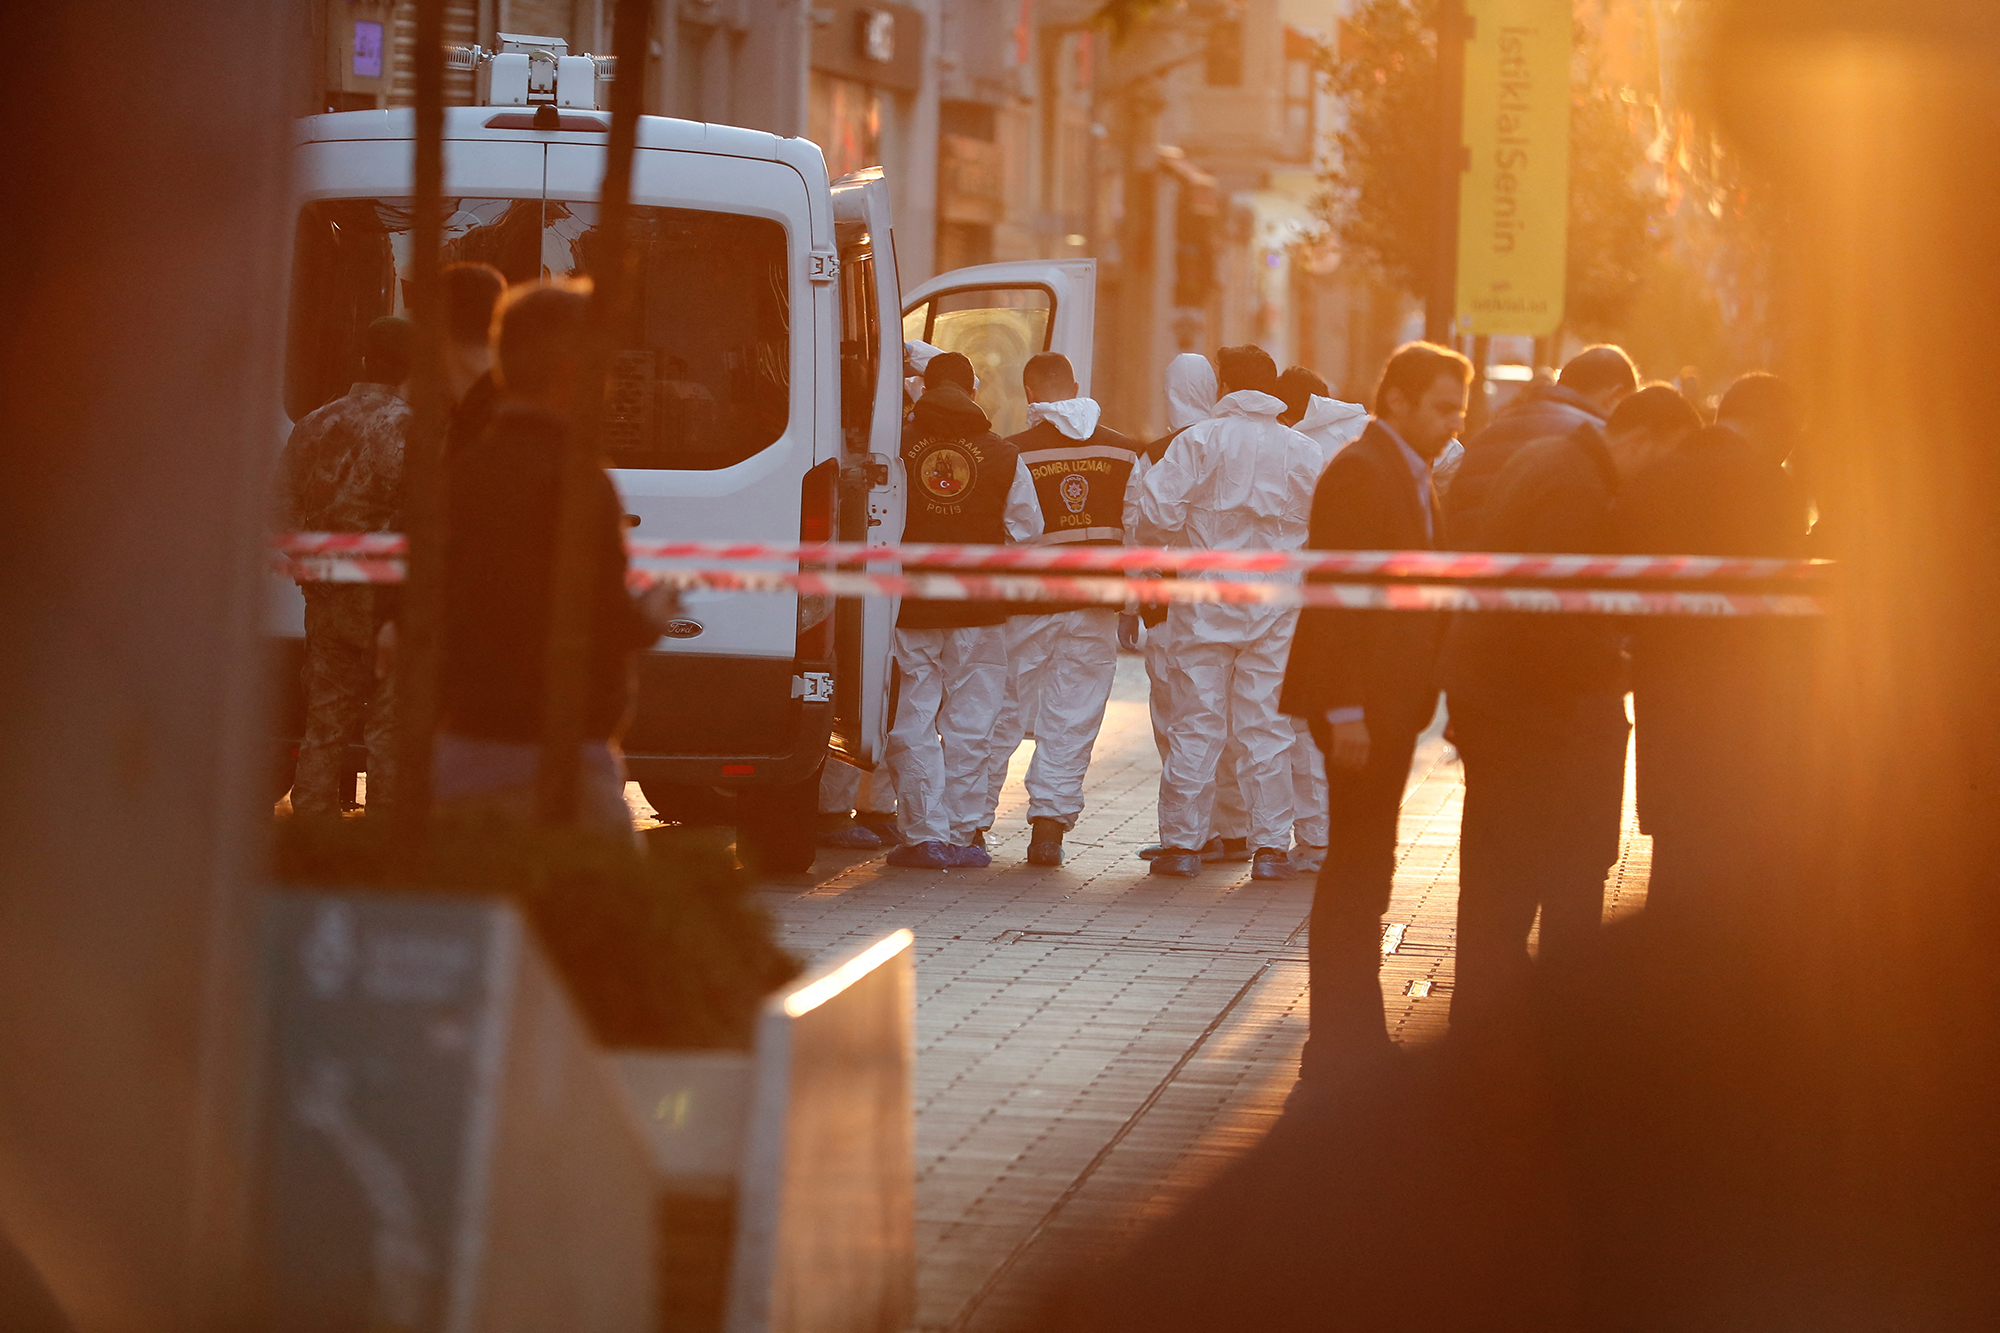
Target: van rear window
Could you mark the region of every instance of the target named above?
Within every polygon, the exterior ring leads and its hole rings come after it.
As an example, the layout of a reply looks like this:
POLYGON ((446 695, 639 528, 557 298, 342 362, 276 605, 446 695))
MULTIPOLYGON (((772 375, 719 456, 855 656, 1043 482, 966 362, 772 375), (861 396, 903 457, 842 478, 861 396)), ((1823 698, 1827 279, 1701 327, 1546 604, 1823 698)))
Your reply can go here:
MULTIPOLYGON (((790 331, 785 229, 774 220, 705 210, 634 207, 632 234, 640 296, 614 362, 606 438, 611 466, 635 468, 711 470, 752 457, 783 434, 790 417, 790 331)), ((360 342, 368 323, 380 315, 407 313, 412 212, 408 200, 340 199, 309 202, 300 213, 295 249, 285 392, 286 411, 294 420, 341 395, 361 376, 360 342)), ((598 207, 589 202, 460 198, 446 201, 446 262, 484 262, 499 268, 510 284, 550 277, 591 276, 598 207)))

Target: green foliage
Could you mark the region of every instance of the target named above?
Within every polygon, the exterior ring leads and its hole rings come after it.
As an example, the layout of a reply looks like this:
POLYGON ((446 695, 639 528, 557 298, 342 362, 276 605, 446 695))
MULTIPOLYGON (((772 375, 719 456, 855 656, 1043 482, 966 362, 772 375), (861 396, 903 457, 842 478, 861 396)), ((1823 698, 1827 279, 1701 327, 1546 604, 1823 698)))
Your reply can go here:
MULTIPOLYGON (((1335 136, 1336 163, 1325 177, 1321 209, 1346 255, 1374 279, 1415 296, 1426 287, 1436 235, 1438 126, 1434 0, 1364 0, 1347 21, 1339 49, 1323 48, 1319 65, 1330 91, 1345 105, 1347 122, 1335 136)), ((1635 184, 1646 164, 1629 108, 1614 91, 1599 84, 1593 33, 1579 24, 1573 75, 1567 325, 1586 338, 1612 337, 1620 327, 1652 257, 1659 249, 1652 204, 1635 184)))
POLYGON ((1437 164, 1436 52, 1431 3, 1414 0, 1363 0, 1346 21, 1339 48, 1323 47, 1318 65, 1331 93, 1345 105, 1346 121, 1333 137, 1337 163, 1325 176, 1320 211, 1332 227, 1345 257, 1373 278, 1412 295, 1423 292, 1434 252, 1437 214, 1437 164))
POLYGON ((683 842, 666 855, 644 855, 603 835, 547 831, 500 818, 443 822, 435 828, 419 872, 405 880, 390 876, 382 831, 367 819, 291 817, 277 822, 272 871, 280 884, 347 889, 505 895, 519 905, 601 1041, 613 1047, 748 1047, 759 1001, 800 972, 799 963, 777 945, 769 918, 746 896, 747 881, 722 848, 683 842))

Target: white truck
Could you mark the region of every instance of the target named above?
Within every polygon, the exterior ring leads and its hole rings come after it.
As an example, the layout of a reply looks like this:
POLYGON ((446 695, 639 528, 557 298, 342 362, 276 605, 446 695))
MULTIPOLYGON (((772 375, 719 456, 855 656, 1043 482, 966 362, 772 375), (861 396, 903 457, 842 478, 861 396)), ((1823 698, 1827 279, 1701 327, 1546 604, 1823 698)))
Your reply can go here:
MULTIPOLYGON (((987 264, 942 275, 903 295, 895 266, 888 183, 876 169, 830 181, 816 144, 740 128, 644 116, 637 130, 631 239, 638 252, 638 319, 614 366, 608 455, 633 537, 781 543, 833 539, 892 544, 902 532, 903 339, 966 352, 981 378, 980 397, 1003 435, 1025 427, 1021 363, 1043 349, 1067 353, 1088 393, 1095 294, 1095 260, 987 264)), ((741 852, 772 870, 810 867, 818 780, 829 752, 866 769, 880 762, 891 706, 892 601, 693 591, 681 619, 640 658, 638 716, 624 739, 629 772, 664 818, 737 824, 741 852)), ((446 110, 444 165, 446 259, 492 263, 513 283, 590 273, 610 115, 595 108, 597 83, 557 40, 503 36, 501 53, 482 54, 487 104, 446 110)), ((297 207, 283 407, 292 421, 343 393, 359 375, 358 340, 372 318, 405 310, 412 221, 413 113, 394 109, 318 115, 301 121, 293 165, 297 207)), ((281 738, 294 754, 304 710, 296 685, 303 605, 289 582, 274 587, 272 626, 288 676, 281 738)))

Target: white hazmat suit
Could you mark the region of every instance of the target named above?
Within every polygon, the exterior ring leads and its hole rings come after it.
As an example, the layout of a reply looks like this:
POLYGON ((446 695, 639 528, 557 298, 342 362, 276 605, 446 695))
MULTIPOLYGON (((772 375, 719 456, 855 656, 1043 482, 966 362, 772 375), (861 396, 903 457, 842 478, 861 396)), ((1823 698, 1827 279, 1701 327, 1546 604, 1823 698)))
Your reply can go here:
MULTIPOLYGON (((983 827, 992 827, 1009 762, 1025 736, 1032 735, 1037 744, 1025 776, 1029 820, 1052 820, 1068 831, 1083 809, 1084 780, 1112 688, 1118 655, 1116 606, 1090 606, 1017 614, 1007 622, 1008 692, 995 724, 983 827)), ((1021 465, 1034 477, 1043 506, 1043 544, 1123 541, 1136 522, 1136 483, 1145 457, 1124 437, 1100 430, 1101 408, 1093 399, 1079 397, 1027 405, 1030 430, 1011 439, 1021 450, 1021 465), (1064 486, 1071 476, 1067 469, 1089 484, 1064 486), (1082 526, 1057 526, 1065 520, 1082 526)))
MULTIPOLYGON (((1165 381, 1169 428, 1175 435, 1213 415, 1218 394, 1216 371, 1207 357, 1197 353, 1181 353, 1168 364, 1165 381)), ((1163 762, 1168 752, 1167 737, 1174 715, 1167 679, 1167 627, 1165 623, 1150 627, 1145 637, 1144 658, 1149 679, 1151 713, 1156 743, 1163 762)), ((1149 528, 1140 514, 1135 538, 1144 545, 1186 544, 1149 528)), ((1134 475, 1134 490, 1143 483, 1143 475, 1134 475)))
MULTIPOLYGON (((1160 788, 1161 842, 1172 849, 1199 850, 1212 832, 1217 778, 1225 747, 1230 751, 1249 819, 1250 848, 1287 850, 1293 797, 1289 755, 1295 732, 1276 706, 1298 611, 1293 607, 1176 603, 1169 612, 1167 677, 1173 712, 1160 788)), ((1141 519, 1152 531, 1200 550, 1287 550, 1300 548, 1307 537, 1313 492, 1323 465, 1321 446, 1276 421, 1285 404, 1273 395, 1246 389, 1221 398, 1214 417, 1183 432, 1146 476, 1138 500, 1141 519)), ((1214 573, 1202 577, 1263 582, 1269 575, 1214 573)))
MULTIPOLYGON (((1315 867, 1326 848, 1328 836, 1327 783, 1323 755, 1303 720, 1291 719, 1294 734, 1289 756, 1293 783, 1293 829, 1298 856, 1315 867)), ((1313 394, 1303 417, 1293 428, 1321 447, 1323 465, 1363 433, 1370 418, 1366 407, 1313 394)))

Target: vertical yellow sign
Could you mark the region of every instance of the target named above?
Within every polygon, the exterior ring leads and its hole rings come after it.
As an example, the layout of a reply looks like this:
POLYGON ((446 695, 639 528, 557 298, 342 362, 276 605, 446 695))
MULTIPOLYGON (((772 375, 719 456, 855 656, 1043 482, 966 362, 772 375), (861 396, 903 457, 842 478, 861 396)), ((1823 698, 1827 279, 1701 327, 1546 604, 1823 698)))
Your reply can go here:
POLYGON ((1461 181, 1457 307, 1462 334, 1550 336, 1562 322, 1565 298, 1571 99, 1571 0, 1466 0, 1474 27, 1467 49, 1463 131, 1470 164, 1461 181))

